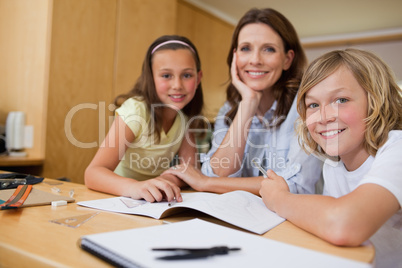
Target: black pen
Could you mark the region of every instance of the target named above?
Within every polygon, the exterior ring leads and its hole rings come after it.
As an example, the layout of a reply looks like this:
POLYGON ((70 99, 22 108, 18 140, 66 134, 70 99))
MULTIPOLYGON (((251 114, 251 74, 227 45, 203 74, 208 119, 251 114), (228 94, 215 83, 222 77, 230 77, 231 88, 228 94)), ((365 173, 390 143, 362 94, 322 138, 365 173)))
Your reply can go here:
POLYGON ((230 251, 238 251, 241 249, 237 247, 233 248, 230 248, 226 246, 215 246, 217 247, 205 248, 169 248, 154 248, 151 250, 156 251, 176 251, 180 252, 175 255, 170 255, 159 257, 157 257, 157 259, 164 260, 183 260, 194 259, 205 258, 217 255, 225 255, 229 254, 230 251), (186 253, 179 253, 184 251, 186 253))

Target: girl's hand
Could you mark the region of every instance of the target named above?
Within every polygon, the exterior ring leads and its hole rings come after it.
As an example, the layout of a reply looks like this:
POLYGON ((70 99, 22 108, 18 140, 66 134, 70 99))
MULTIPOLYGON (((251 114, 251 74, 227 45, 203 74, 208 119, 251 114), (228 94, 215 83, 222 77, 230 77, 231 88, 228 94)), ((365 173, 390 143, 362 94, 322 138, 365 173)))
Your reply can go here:
POLYGON ((233 53, 233 57, 231 67, 231 71, 232 83, 236 88, 242 97, 242 100, 249 101, 247 100, 252 100, 256 101, 257 105, 258 105, 260 101, 262 96, 262 92, 259 92, 252 89, 243 82, 240 79, 237 69, 237 54, 235 50, 233 53))
POLYGON ((191 165, 181 164, 182 165, 177 165, 163 172, 162 175, 168 174, 172 174, 179 178, 189 185, 192 188, 197 191, 203 191, 203 186, 207 181, 209 177, 206 176, 202 174, 200 170, 196 169, 195 167, 191 165))
POLYGON ((267 171, 268 174, 268 178, 267 178, 262 181, 260 190, 260 194, 266 206, 271 210, 275 212, 275 204, 281 200, 279 200, 281 196, 282 195, 290 192, 287 184, 285 180, 281 177, 277 175, 274 171, 270 170, 267 171))
POLYGON ((130 197, 134 199, 144 199, 149 202, 159 202, 163 200, 171 201, 175 199, 178 202, 182 202, 182 198, 180 192, 180 188, 173 183, 167 180, 160 177, 156 177, 158 178, 151 179, 144 181, 139 181, 134 184, 130 192, 130 197))

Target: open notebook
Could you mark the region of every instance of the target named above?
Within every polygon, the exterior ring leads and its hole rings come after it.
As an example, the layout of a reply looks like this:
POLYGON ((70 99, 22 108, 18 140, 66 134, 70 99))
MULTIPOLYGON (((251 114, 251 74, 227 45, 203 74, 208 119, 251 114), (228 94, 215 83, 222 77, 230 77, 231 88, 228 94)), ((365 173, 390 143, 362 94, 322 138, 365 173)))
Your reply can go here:
POLYGON ((180 212, 184 209, 191 209, 199 211, 236 226, 261 235, 286 220, 267 208, 260 197, 245 191, 235 191, 224 194, 218 194, 202 192, 188 193, 182 193, 183 202, 177 203, 160 202, 158 203, 151 203, 141 200, 136 200, 125 197, 117 197, 88 201, 77 202, 78 206, 79 205, 101 210, 146 216, 158 219, 180 212))
POLYGON ((279 242, 248 233, 225 227, 198 219, 187 221, 142 228, 94 234, 81 237, 79 244, 81 248, 102 259, 118 267, 131 267, 174 268, 189 267, 193 268, 238 267, 251 267, 255 268, 262 267, 304 267, 313 268, 317 267, 336 268, 343 267, 363 268, 372 267, 368 264, 350 260, 279 242), (156 258, 170 254, 177 254, 176 252, 152 251, 152 248, 178 247, 183 248, 208 248, 215 246, 237 247, 241 250, 230 252, 226 255, 217 255, 201 259, 183 260, 161 260, 156 258))

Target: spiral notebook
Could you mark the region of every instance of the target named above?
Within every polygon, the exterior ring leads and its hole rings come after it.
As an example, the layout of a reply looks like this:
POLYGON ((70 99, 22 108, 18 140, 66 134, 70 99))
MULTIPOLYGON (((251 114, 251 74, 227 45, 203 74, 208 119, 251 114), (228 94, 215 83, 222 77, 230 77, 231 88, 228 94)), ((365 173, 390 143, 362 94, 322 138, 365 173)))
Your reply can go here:
POLYGON ((79 244, 82 249, 107 262, 119 267, 186 268, 202 268, 229 267, 233 268, 242 267, 251 267, 255 268, 264 267, 271 267, 280 268, 284 267, 333 268, 366 268, 371 267, 369 264, 342 258, 295 246, 268 239, 260 236, 226 227, 198 219, 188 221, 126 230, 94 234, 81 237, 79 244), (216 255, 204 258, 180 260, 162 260, 157 258, 171 254, 178 254, 175 252, 153 251, 152 248, 210 248, 217 246, 226 246, 232 248, 236 247, 241 249, 224 255, 216 255))

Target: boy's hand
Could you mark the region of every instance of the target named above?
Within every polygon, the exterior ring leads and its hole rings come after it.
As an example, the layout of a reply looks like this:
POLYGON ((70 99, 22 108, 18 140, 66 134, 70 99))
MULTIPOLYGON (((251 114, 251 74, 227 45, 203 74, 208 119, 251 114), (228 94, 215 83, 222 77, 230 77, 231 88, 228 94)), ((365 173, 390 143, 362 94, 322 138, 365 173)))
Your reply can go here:
POLYGON ((268 175, 268 178, 263 180, 261 184, 260 194, 265 204, 270 210, 275 211, 275 206, 276 202, 280 202, 280 196, 285 193, 290 193, 288 185, 284 179, 276 174, 274 171, 270 170, 267 171, 268 175))

